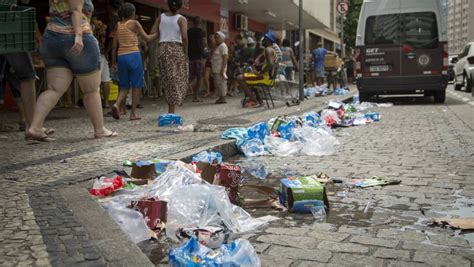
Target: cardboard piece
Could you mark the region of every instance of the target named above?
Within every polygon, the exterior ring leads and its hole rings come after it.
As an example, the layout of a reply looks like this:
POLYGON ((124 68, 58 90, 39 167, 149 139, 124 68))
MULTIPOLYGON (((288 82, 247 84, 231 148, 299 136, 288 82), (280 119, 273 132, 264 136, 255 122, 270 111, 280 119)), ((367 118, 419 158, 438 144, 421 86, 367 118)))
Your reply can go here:
POLYGON ((460 218, 456 219, 434 219, 434 224, 441 225, 448 225, 452 227, 457 229, 468 230, 474 230, 474 218, 460 218))
POLYGON ((132 166, 131 177, 139 179, 148 179, 150 180, 155 178, 156 174, 155 164, 151 163, 149 164, 144 164, 140 166, 138 166, 135 164, 132 166))
POLYGON ((196 166, 201 173, 201 178, 211 184, 213 184, 215 175, 216 174, 217 166, 209 164, 210 163, 204 162, 199 162, 195 164, 197 165, 196 166))
POLYGON ((160 200, 156 198, 148 198, 150 199, 145 199, 131 202, 130 208, 134 209, 142 213, 148 226, 151 230, 155 230, 162 227, 163 223, 166 222, 167 210, 167 202, 160 200))
POLYGON ((311 208, 317 206, 324 206, 326 210, 326 213, 329 213, 329 203, 326 192, 325 186, 316 180, 315 177, 308 176, 304 177, 281 179, 279 202, 291 212, 298 213, 311 213, 311 208))
POLYGON ((339 68, 339 67, 342 63, 342 59, 340 58, 336 55, 329 54, 325 56, 324 65, 326 69, 335 69, 339 68))
POLYGON ((228 195, 229 199, 233 204, 238 205, 240 204, 240 197, 238 192, 238 188, 241 180, 241 169, 239 166, 224 164, 222 164, 217 166, 213 184, 224 186, 228 195))

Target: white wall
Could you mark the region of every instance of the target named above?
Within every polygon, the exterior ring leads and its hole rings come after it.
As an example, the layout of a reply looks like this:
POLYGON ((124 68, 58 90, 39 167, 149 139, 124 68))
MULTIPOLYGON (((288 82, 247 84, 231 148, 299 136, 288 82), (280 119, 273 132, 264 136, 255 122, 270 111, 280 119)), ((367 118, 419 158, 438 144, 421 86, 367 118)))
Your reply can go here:
MULTIPOLYGON (((329 28, 331 24, 330 21, 330 0, 303 0, 303 6, 304 10, 310 14, 329 28)), ((292 1, 298 5, 299 1, 300 0, 294 0, 292 1)))

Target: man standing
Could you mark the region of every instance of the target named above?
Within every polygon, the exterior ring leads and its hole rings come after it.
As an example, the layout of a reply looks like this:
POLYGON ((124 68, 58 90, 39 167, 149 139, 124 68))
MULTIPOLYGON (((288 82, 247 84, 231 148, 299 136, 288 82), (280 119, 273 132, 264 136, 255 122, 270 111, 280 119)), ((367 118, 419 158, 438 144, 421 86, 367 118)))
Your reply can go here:
POLYGON ((193 91, 193 102, 202 102, 198 98, 198 89, 202 79, 203 71, 204 40, 205 36, 204 32, 200 27, 201 21, 199 17, 195 17, 191 19, 192 23, 192 27, 188 31, 188 37, 189 41, 188 46, 189 72, 189 79, 190 85, 193 91))
POLYGON ((322 47, 322 43, 318 41, 317 46, 317 48, 312 51, 313 68, 314 74, 315 79, 317 86, 321 86, 324 82, 325 75, 324 70, 324 64, 325 56, 328 54, 335 55, 335 53, 328 50, 322 47))

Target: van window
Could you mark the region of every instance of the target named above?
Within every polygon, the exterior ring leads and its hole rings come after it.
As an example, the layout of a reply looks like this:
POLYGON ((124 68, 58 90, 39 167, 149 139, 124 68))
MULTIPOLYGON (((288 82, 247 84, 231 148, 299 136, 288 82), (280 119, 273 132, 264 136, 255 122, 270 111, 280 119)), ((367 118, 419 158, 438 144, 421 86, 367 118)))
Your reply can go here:
POLYGON ((429 12, 419 12, 415 13, 391 14, 385 15, 371 16, 367 18, 366 26, 365 41, 365 45, 383 45, 394 44, 392 45, 408 44, 416 48, 437 48, 439 42, 437 21, 435 13, 429 12))

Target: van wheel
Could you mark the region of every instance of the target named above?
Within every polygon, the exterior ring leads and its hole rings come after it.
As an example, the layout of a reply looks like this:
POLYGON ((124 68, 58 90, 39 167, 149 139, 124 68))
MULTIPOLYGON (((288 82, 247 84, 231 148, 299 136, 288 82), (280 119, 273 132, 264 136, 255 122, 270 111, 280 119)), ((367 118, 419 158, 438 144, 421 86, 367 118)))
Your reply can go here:
POLYGON ((462 83, 461 85, 459 84, 458 84, 457 80, 458 80, 457 76, 455 74, 454 83, 454 90, 456 91, 460 91, 462 87, 462 83))
POLYGON ((438 91, 434 92, 434 99, 435 103, 445 103, 446 93, 446 91, 444 90, 440 91, 438 91))

